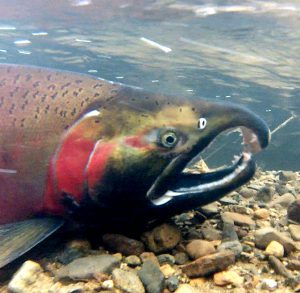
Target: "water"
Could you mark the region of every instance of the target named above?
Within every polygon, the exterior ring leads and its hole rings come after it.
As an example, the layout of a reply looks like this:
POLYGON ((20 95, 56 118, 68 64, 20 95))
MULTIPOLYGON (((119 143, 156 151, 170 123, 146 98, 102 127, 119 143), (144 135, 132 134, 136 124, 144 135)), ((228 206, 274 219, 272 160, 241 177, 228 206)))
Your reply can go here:
MULTIPOLYGON (((258 164, 267 169, 278 169, 299 170, 300 154, 300 124, 298 116, 300 112, 300 61, 299 57, 300 41, 300 3, 294 0, 284 4, 280 1, 193 1, 141 0, 115 1, 77 0, 53 1, 34 0, 29 3, 19 0, 7 1, 1 0, 0 5, 0 62, 27 64, 36 65, 87 73, 107 79, 141 87, 149 91, 172 95, 197 96, 242 104, 253 110, 265 119, 272 130, 293 116, 283 127, 274 133, 272 142, 266 151, 258 156, 258 164)), ((221 140, 212 147, 213 156, 203 153, 204 158, 210 156, 213 165, 223 163, 223 159, 232 150, 232 144, 221 140)))

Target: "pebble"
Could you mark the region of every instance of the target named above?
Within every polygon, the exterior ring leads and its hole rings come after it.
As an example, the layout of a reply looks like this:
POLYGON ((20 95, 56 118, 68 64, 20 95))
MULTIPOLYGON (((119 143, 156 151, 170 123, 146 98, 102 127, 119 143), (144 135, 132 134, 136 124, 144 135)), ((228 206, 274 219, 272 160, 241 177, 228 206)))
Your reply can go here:
POLYGON ((173 255, 167 254, 160 254, 162 255, 158 255, 157 258, 159 262, 160 265, 161 263, 161 265, 165 263, 171 264, 175 264, 175 257, 173 255))
POLYGON ((188 284, 180 284, 178 288, 175 292, 176 293, 199 293, 201 292, 197 289, 188 284))
POLYGON ((284 246, 285 251, 288 255, 291 251, 298 249, 293 240, 287 237, 282 233, 279 232, 275 229, 271 227, 266 227, 268 228, 262 228, 256 231, 255 234, 255 243, 256 247, 263 249, 265 249, 271 241, 276 241, 280 243, 284 246))
POLYGON ((8 285, 8 289, 10 293, 44 293, 48 292, 47 289, 53 285, 51 278, 45 275, 42 268, 38 263, 29 260, 25 262, 20 268, 13 276, 11 280, 8 285))
POLYGON ((275 188, 269 186, 265 186, 262 188, 257 192, 256 199, 263 202, 270 202, 275 193, 275 188))
POLYGON ((213 277, 214 283, 218 286, 235 285, 233 286, 239 287, 243 284, 244 280, 244 278, 240 276, 240 275, 233 271, 224 271, 216 273, 215 273, 213 277))
POLYGON ((211 241, 216 240, 218 240, 222 239, 222 233, 221 231, 216 229, 211 226, 206 226, 201 228, 201 232, 205 240, 211 241))
POLYGON ((225 212, 222 214, 222 218, 223 222, 229 222, 233 221, 234 223, 234 224, 242 226, 255 226, 255 222, 247 215, 242 214, 233 212, 225 212))
POLYGON ((263 279, 261 283, 261 288, 265 290, 269 290, 272 291, 276 289, 278 285, 278 284, 275 280, 271 279, 263 279))
POLYGON ((182 265, 188 262, 189 258, 187 254, 184 252, 179 252, 174 255, 175 261, 176 264, 178 265, 182 265))
POLYGON ((147 261, 148 260, 150 260, 155 263, 159 266, 159 262, 156 256, 153 252, 145 252, 140 255, 140 259, 141 259, 143 263, 147 261))
POLYGON ((178 229, 177 227, 167 224, 163 224, 157 227, 156 227, 151 231, 144 233, 143 238, 143 239, 150 251, 154 252, 155 253, 160 253, 168 251, 172 249, 180 242, 181 238, 181 233, 178 229))
POLYGON ((283 208, 287 208, 295 199, 294 195, 290 193, 286 193, 282 195, 272 200, 272 201, 269 205, 269 207, 273 207, 277 209, 283 208))
POLYGON ((266 254, 276 256, 274 257, 282 258, 284 255, 284 248, 282 244, 274 240, 270 242, 266 248, 265 251, 266 254))
POLYGON ((172 276, 173 275, 175 275, 176 271, 170 264, 165 264, 161 266, 160 269, 163 274, 165 278, 168 278, 172 276))
POLYGON ((129 255, 131 256, 127 256, 125 259, 125 264, 126 262, 129 266, 134 267, 141 265, 141 260, 138 256, 134 255, 129 255))
POLYGON ((168 278, 167 278, 165 282, 165 285, 168 290, 172 292, 173 292, 177 289, 179 285, 179 281, 177 276, 172 276, 168 278))
POLYGON ((217 252, 217 253, 206 256, 201 257, 194 261, 181 267, 183 272, 189 277, 198 277, 205 276, 212 273, 223 270, 235 262, 235 257, 233 252, 229 251, 223 251, 221 252, 217 252))
POLYGON ((126 256, 131 255, 139 255, 145 251, 145 248, 143 243, 137 240, 129 238, 123 235, 117 234, 104 234, 102 238, 104 245, 110 250, 114 252, 119 252, 126 256))
POLYGON ((246 187, 242 187, 238 192, 242 197, 246 199, 253 198, 256 196, 257 192, 256 190, 246 187))
POLYGON ((289 272, 279 259, 274 256, 270 255, 268 260, 270 267, 272 267, 276 273, 283 276, 288 278, 292 278, 293 277, 291 273, 292 272, 289 272))
POLYGON ((214 246, 211 242, 204 240, 192 240, 186 247, 186 251, 190 258, 192 259, 196 259, 200 257, 214 253, 216 251, 214 246))
POLYGON ((280 171, 278 175, 279 175, 279 180, 286 182, 289 181, 298 179, 297 178, 297 174, 295 172, 289 171, 280 171))
POLYGON ((291 270, 295 270, 300 271, 300 260, 292 259, 291 261, 290 259, 287 265, 287 268, 291 270))
POLYGON ((63 267, 57 272, 56 277, 57 279, 61 279, 68 278, 74 280, 83 280, 93 278, 95 274, 102 274, 100 273, 111 274, 112 270, 120 265, 120 261, 115 257, 111 255, 95 255, 93 256, 89 256, 81 258, 75 260, 69 264, 63 267))
POLYGON ((208 217, 212 217, 218 214, 219 212, 219 203, 217 202, 212 202, 212 203, 205 205, 199 208, 199 209, 204 215, 208 217))
POLYGON ((262 220, 266 220, 268 219, 270 214, 268 210, 264 208, 260 208, 262 209, 257 209, 254 213, 254 218, 262 220))
POLYGON ((137 274, 131 271, 126 271, 117 268, 113 270, 112 275, 112 279, 114 283, 115 287, 125 292, 132 293, 144 293, 145 289, 141 281, 137 275, 137 274))
POLYGON ((140 278, 146 289, 147 293, 161 293, 164 287, 164 276, 160 269, 155 263, 150 260, 148 260, 143 263, 141 270, 138 271, 138 275, 140 278))
POLYGON ((232 240, 234 241, 227 241, 220 244, 217 249, 219 252, 224 251, 228 251, 228 250, 233 252, 236 257, 239 257, 243 250, 243 247, 241 243, 237 240, 232 240))
POLYGON ((295 222, 300 224, 300 199, 297 199, 291 203, 288 208, 287 211, 288 220, 295 222))
POLYGON ((295 241, 300 241, 300 225, 290 224, 289 226, 289 230, 292 237, 295 241))

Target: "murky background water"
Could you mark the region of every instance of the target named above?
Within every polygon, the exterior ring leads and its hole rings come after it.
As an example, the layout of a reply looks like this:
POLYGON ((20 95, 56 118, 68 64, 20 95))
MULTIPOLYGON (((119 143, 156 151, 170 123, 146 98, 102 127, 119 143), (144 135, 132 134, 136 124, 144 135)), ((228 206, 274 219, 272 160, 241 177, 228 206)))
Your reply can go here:
MULTIPOLYGON (((58 0, 54 1, 34 0, 29 1, 15 0, 0 0, 0 62, 27 64, 36 65, 87 73, 107 79, 141 87, 149 91, 174 95, 197 96, 242 104, 253 110, 264 118, 273 130, 286 121, 280 129, 274 132, 272 144, 267 150, 258 156, 258 163, 265 168, 299 170, 300 162, 300 124, 298 116, 300 112, 300 2, 296 0, 283 3, 283 1, 230 1, 114 0, 58 0)), ((203 154, 204 159, 209 157, 213 164, 220 165, 232 150, 236 136, 215 143, 208 153, 203 154)))

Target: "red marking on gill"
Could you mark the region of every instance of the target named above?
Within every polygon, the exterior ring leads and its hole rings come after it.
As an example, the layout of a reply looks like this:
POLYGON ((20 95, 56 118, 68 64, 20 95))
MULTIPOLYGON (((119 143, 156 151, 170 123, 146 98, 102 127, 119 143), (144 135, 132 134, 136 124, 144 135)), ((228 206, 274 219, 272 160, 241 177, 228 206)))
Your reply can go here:
POLYGON ((136 148, 144 149, 148 149, 149 148, 149 144, 145 142, 144 137, 143 135, 138 136, 137 134, 136 136, 132 136, 126 137, 124 141, 126 145, 136 148))
POLYGON ((85 178, 85 171, 90 155, 94 149, 95 143, 94 141, 86 139, 75 134, 70 134, 65 139, 52 160, 51 165, 49 168, 48 179, 44 200, 44 206, 46 211, 56 214, 64 214, 64 208, 62 204, 63 195, 66 194, 70 196, 79 204, 83 198, 85 178))

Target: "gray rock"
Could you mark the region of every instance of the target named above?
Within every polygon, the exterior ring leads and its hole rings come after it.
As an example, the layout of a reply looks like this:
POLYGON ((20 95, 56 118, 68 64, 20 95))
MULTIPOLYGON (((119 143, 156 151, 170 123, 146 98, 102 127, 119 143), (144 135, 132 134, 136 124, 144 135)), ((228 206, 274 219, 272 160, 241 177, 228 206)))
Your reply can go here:
POLYGON ((138 271, 138 275, 140 278, 146 289, 147 293, 159 293, 163 291, 164 287, 164 276, 157 265, 153 262, 150 260, 148 260, 144 262, 140 271, 138 271))
POLYGON ((300 241, 300 225, 290 224, 289 226, 289 230, 292 237, 295 241, 300 241))
POLYGON ((145 289, 141 281, 137 275, 137 274, 131 271, 125 271, 121 269, 114 269, 112 273, 112 278, 114 282, 115 287, 121 290, 126 293, 144 293, 145 289))
POLYGON ((221 252, 222 251, 228 251, 228 250, 233 252, 236 257, 239 257, 243 250, 243 246, 242 245, 238 240, 233 240, 235 241, 227 241, 222 243, 218 246, 217 251, 221 252))
POLYGON ((165 281, 165 285, 168 290, 172 292, 173 292, 177 289, 179 285, 179 281, 177 277, 176 276, 172 276, 170 277, 165 281))
POLYGON ((238 192, 242 197, 247 199, 250 198, 254 198, 256 196, 257 192, 256 190, 250 188, 244 187, 242 187, 238 192))
POLYGON ((201 227, 201 232, 204 238, 205 239, 209 241, 217 240, 221 240, 222 238, 222 232, 216 229, 211 226, 201 227))
POLYGON ((210 217, 217 215, 219 212, 219 206, 218 202, 214 202, 203 206, 199 208, 200 212, 204 214, 205 216, 210 217))
POLYGON ((171 264, 175 264, 175 259, 173 255, 167 254, 160 254, 162 255, 158 255, 157 257, 160 264, 161 265, 167 263, 173 265, 171 264))
POLYGON ((255 243, 258 248, 265 249, 272 240, 276 241, 280 243, 284 246, 285 251, 288 255, 291 251, 293 251, 297 249, 297 247, 293 240, 287 237, 282 233, 279 232, 273 228, 269 227, 265 228, 263 228, 256 231, 255 234, 255 243))
POLYGON ((272 200, 272 198, 275 193, 275 188, 268 186, 266 186, 262 188, 257 192, 256 199, 263 202, 268 202, 272 200))
POLYGON ((288 220, 293 221, 291 222, 299 223, 300 225, 300 199, 296 199, 296 200, 292 202, 289 206, 287 210, 288 220))
POLYGON ((288 278, 292 278, 293 276, 285 267, 281 262, 279 259, 272 255, 270 255, 268 260, 269 264, 274 270, 277 274, 281 275, 288 278))
POLYGON ((297 174, 295 172, 291 171, 280 171, 279 174, 279 180, 286 182, 289 181, 298 179, 297 178, 297 174))
POLYGON ((234 224, 230 222, 224 222, 223 225, 222 237, 223 241, 233 241, 238 240, 238 238, 237 234, 235 230, 234 224))
POLYGON ((95 274, 103 273, 110 274, 112 270, 120 265, 120 261, 115 257, 111 255, 97 255, 93 256, 89 256, 77 259, 72 262, 59 270, 56 275, 56 279, 61 279, 68 278, 74 280, 83 280, 93 278, 95 274))
POLYGON ((182 265, 188 262, 189 258, 187 254, 184 252, 179 252, 177 253, 176 253, 174 257, 175 257, 175 263, 178 265, 182 265))
POLYGON ((222 198, 218 201, 223 205, 234 205, 238 203, 236 200, 229 196, 226 196, 222 198))
POLYGON ((123 235, 117 234, 104 234, 102 238, 104 244, 108 249, 113 251, 115 252, 119 252, 126 256, 131 255, 139 255, 144 252, 145 248, 143 243, 137 240, 129 238, 123 235))
POLYGON ((150 251, 154 252, 155 253, 160 253, 168 251, 172 249, 180 242, 181 238, 181 234, 177 227, 167 224, 163 224, 157 227, 156 227, 151 231, 147 232, 143 234, 143 240, 146 244, 150 251))

